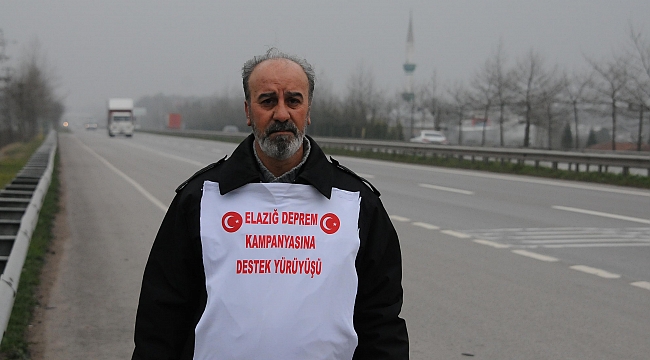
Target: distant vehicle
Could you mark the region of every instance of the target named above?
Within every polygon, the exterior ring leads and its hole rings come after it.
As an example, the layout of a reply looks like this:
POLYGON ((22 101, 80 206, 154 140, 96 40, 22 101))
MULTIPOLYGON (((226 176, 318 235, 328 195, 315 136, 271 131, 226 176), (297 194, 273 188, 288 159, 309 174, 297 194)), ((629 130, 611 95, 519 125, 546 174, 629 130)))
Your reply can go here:
POLYGON ((418 143, 439 144, 448 144, 448 140, 442 132, 433 130, 421 130, 419 135, 410 139, 410 142, 418 143))
POLYGON ((167 125, 168 129, 181 129, 182 125, 182 115, 178 113, 169 113, 168 116, 168 123, 167 125))
POLYGON ((223 132, 232 133, 238 133, 239 131, 238 127, 234 125, 226 125, 222 130, 223 132))
POLYGON ((86 123, 84 126, 86 130, 96 130, 98 128, 98 124, 96 123, 86 123))
POLYGON ((133 135, 135 126, 135 119, 133 115, 133 99, 118 98, 108 99, 108 114, 107 123, 108 133, 110 137, 121 134, 130 137, 133 135))

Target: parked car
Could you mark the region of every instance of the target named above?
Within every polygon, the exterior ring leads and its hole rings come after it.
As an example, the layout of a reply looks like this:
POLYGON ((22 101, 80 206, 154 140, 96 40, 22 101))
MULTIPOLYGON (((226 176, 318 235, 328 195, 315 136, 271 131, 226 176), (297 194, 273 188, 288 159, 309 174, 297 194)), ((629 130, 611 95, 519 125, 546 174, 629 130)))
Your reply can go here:
POLYGON ((421 130, 419 135, 410 139, 410 142, 418 143, 441 144, 448 144, 448 140, 442 132, 434 130, 421 130))

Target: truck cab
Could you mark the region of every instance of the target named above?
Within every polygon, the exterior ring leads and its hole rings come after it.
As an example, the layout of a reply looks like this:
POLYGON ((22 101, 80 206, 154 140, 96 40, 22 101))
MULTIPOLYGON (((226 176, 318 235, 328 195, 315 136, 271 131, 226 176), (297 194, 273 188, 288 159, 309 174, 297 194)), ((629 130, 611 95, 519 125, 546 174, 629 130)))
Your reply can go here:
POLYGON ((117 135, 124 135, 129 138, 133 135, 135 126, 135 119, 133 115, 133 99, 109 99, 108 104, 108 110, 107 127, 109 136, 113 137, 117 135))

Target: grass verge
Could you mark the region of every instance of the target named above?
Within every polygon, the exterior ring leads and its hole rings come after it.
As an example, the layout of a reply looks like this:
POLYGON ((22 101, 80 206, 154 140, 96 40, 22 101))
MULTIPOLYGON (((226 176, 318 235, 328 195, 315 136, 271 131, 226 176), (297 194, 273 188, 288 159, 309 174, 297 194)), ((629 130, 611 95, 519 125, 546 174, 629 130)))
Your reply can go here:
POLYGON ((40 136, 27 143, 14 143, 5 147, 0 150, 0 189, 2 189, 14 179, 16 175, 25 165, 33 154, 43 142, 44 138, 40 136))
MULTIPOLYGON (((38 221, 31 239, 30 245, 21 276, 10 319, 0 347, 0 359, 17 360, 30 359, 28 350, 27 331, 32 318, 33 310, 38 304, 36 293, 40 280, 41 269, 44 263, 46 254, 53 236, 52 232, 53 222, 59 207, 59 188, 58 159, 57 155, 50 185, 40 212, 38 221)), ((0 163, 4 164, 4 160, 0 163)))

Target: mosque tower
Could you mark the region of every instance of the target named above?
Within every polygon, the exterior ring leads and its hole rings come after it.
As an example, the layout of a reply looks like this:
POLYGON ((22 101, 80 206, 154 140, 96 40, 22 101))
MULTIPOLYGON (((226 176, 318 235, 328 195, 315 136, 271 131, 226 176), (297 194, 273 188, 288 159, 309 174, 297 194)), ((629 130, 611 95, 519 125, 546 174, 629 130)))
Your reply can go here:
POLYGON ((414 94, 413 73, 416 67, 414 60, 414 41, 412 21, 412 11, 409 17, 409 22, 406 47, 406 60, 403 66, 406 78, 406 83, 405 90, 402 94, 402 99, 410 103, 411 107, 410 132, 410 136, 413 136, 414 110, 414 94))

